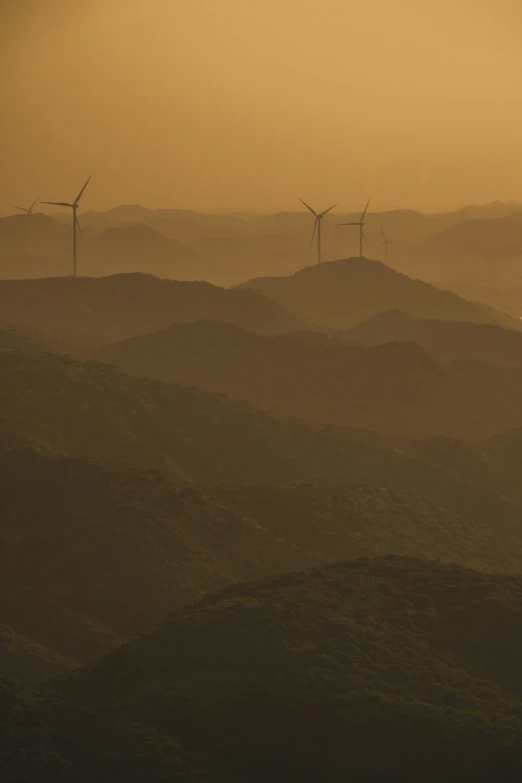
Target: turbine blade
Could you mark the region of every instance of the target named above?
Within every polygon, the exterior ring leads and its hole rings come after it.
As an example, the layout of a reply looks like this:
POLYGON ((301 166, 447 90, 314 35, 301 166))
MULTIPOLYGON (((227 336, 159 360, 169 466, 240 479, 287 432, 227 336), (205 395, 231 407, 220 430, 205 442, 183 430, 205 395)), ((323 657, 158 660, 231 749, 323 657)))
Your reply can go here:
POLYGON ((92 176, 91 174, 88 179, 85 183, 83 187, 80 192, 76 198, 74 202, 74 204, 78 204, 79 201, 92 176))
POLYGON ((382 222, 380 223, 382 235, 384 241, 386 241, 386 238, 382 222))
POLYGON ((357 226, 360 224, 357 222, 350 222, 348 223, 344 223, 338 224, 336 225, 343 226, 357 226))
POLYGON ((62 202, 44 202, 46 201, 40 203, 44 204, 55 205, 67 207, 72 208, 73 206, 73 204, 62 202))
POLYGON ((365 243, 367 248, 369 248, 369 247, 366 237, 364 233, 364 230, 362 234, 362 235, 364 243, 365 243))
POLYGON ((84 239, 80 223, 78 218, 76 215, 76 223, 81 236, 82 240, 84 239))
POLYGON ((321 213, 320 212, 319 217, 322 217, 338 205, 336 203, 329 208, 325 210, 321 213))
POLYGON ((317 213, 305 202, 300 198, 299 199, 312 214, 316 217, 317 217, 317 213))
POLYGON ((382 242, 382 244, 377 248, 378 249, 374 252, 379 253, 382 248, 386 245, 386 242, 382 242))
POLYGON ((29 211, 25 208, 17 206, 13 206, 13 208, 17 209, 24 212, 28 212, 29 211))
POLYGON ((28 212, 32 212, 33 209, 37 202, 38 202, 39 198, 40 197, 37 197, 29 209, 28 212))
POLYGON ((316 218, 314 222, 313 232, 312 235, 311 246, 313 246, 314 239, 317 226, 319 219, 320 219, 319 216, 316 216, 316 218))
POLYGON ((397 243, 390 241, 386 240, 386 244, 392 246, 397 246, 397 243))
POLYGON ((371 197, 370 197, 362 214, 361 218, 359 222, 363 222, 365 216, 370 202, 371 201, 371 197))

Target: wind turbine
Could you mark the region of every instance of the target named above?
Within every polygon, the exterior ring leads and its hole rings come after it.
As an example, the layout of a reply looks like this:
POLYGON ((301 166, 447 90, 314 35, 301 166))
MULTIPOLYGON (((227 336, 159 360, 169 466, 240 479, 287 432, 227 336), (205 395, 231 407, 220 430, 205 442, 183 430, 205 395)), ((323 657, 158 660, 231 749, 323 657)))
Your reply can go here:
POLYGON ((345 226, 359 226, 359 230, 360 234, 359 238, 360 240, 360 257, 363 258, 363 241, 368 245, 364 232, 365 218, 366 214, 371 198, 368 201, 359 221, 356 222, 344 223, 338 225, 345 226))
POLYGON ((73 276, 77 277, 77 245, 76 228, 78 227, 81 236, 83 239, 83 236, 77 215, 77 211, 81 197, 87 186, 91 178, 91 174, 73 203, 59 202, 40 202, 46 204, 67 207, 72 209, 73 221, 73 276))
POLYGON ((33 252, 32 231, 32 224, 30 218, 33 212, 34 207, 40 198, 38 196, 29 208, 20 207, 16 206, 12 207, 26 213, 29 222, 28 223, 29 228, 28 232, 29 236, 29 252, 31 253, 33 252))
POLYGON ((323 217, 337 205, 334 205, 320 213, 316 213, 306 202, 299 198, 301 202, 315 217, 313 232, 312 237, 312 246, 314 239, 316 230, 317 228, 317 264, 321 263, 321 221, 323 217))
POLYGON ((387 240, 382 223, 381 224, 381 229, 383 240, 382 244, 379 247, 376 252, 377 255, 384 246, 385 250, 385 261, 388 265, 388 246, 396 246, 396 243, 389 240, 387 240))

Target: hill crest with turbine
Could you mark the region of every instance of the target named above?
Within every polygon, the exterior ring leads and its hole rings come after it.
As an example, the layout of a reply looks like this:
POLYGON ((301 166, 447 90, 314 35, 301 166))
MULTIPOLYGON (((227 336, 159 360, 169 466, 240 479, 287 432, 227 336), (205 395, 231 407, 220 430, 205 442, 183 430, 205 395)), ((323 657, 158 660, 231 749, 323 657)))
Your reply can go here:
POLYGON ((348 258, 302 269, 291 276, 256 278, 241 284, 240 288, 253 288, 260 291, 300 317, 332 329, 341 330, 349 329, 372 315, 391 309, 401 310, 417 317, 491 323, 517 330, 522 327, 518 320, 479 302, 470 302, 449 291, 444 291, 423 281, 409 278, 380 262, 362 258, 348 258))
MULTIPOLYGON (((79 273, 97 275, 129 271, 143 271, 178 279, 204 279, 220 285, 234 285, 259 276, 291 274, 316 257, 316 251, 310 248, 311 223, 306 211, 264 215, 243 213, 215 215, 186 210, 153 209, 121 206, 105 212, 86 211, 81 217, 86 240, 78 245, 79 273), (134 237, 125 232, 96 241, 106 229, 131 227, 140 223, 154 229, 158 235, 134 237), (182 244, 168 246, 160 242, 158 234, 182 244)), ((512 289, 522 286, 522 258, 518 240, 509 241, 505 231, 516 231, 518 204, 493 203, 482 207, 474 205, 450 213, 424 214, 410 210, 393 210, 381 213, 322 213, 322 260, 362 255, 361 241, 367 240, 369 257, 374 253, 398 270, 434 283, 440 287, 461 292, 466 298, 481 299, 498 308, 522 315, 520 292, 512 293, 512 289), (487 245, 495 256, 495 286, 491 281, 491 260, 484 256, 478 238, 491 232, 487 245), (346 231, 337 224, 354 225, 354 231, 346 231)), ((71 230, 69 224, 54 248, 38 239, 38 223, 44 216, 33 213, 25 224, 25 237, 21 231, 16 241, 12 235, 7 242, 5 236, 13 233, 2 224, 12 219, 0 219, 0 275, 7 277, 35 277, 70 273, 71 230), (34 250, 31 254, 31 224, 34 230, 34 250)), ((70 224, 70 215, 57 212, 49 220, 70 224)))

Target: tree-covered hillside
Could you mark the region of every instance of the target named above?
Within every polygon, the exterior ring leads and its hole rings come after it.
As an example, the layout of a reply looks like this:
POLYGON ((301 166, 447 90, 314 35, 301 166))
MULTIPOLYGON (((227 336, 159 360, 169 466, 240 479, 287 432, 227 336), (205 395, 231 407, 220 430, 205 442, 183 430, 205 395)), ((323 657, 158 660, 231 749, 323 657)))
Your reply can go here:
MULTIPOLYGON (((205 321, 173 325, 166 329, 108 345, 97 356, 133 375, 192 386, 211 392, 224 393, 234 399, 245 399, 257 407, 271 411, 275 414, 299 416, 312 421, 363 427, 394 435, 409 437, 444 435, 458 438, 479 439, 522 423, 522 367, 496 367, 472 361, 457 361, 447 364, 439 363, 413 342, 415 334, 411 334, 412 342, 391 342, 367 347, 313 333, 267 336, 245 331, 236 325, 205 321)), ((518 337, 522 347, 522 334, 498 328, 497 331, 518 337)), ((478 329, 496 329, 491 327, 464 324, 478 329)))
POLYGON ((131 378, 112 367, 94 362, 85 363, 62 356, 26 351, 0 351, 0 438, 4 449, 34 448, 44 452, 106 461, 114 460, 142 469, 156 469, 179 480, 203 483, 211 482, 292 484, 306 480, 325 485, 347 481, 416 492, 469 518, 481 518, 509 523, 521 518, 512 501, 520 502, 520 481, 505 470, 486 449, 446 438, 411 441, 389 437, 367 430, 312 424, 293 418, 280 419, 240 401, 234 403, 221 396, 147 380, 131 378))
POLYGON ((166 615, 223 586, 343 559, 392 553, 434 558, 496 573, 522 572, 522 549, 517 531, 508 525, 464 518, 417 495, 363 485, 314 486, 228 485, 203 486, 179 484, 158 473, 26 451, 0 453, 0 624, 4 624, 3 652, 0 656, 0 674, 39 677, 68 667, 71 660, 92 660, 126 637, 144 631, 163 620, 166 615))
POLYGON ((5 780, 36 780, 46 783, 109 781, 260 783, 267 780, 313 782, 322 779, 338 783, 348 780, 401 783, 518 780, 522 771, 522 682, 519 663, 522 647, 522 578, 493 576, 413 558, 386 557, 359 560, 230 587, 180 611, 146 635, 122 646, 98 663, 41 691, 5 684, 0 688, 0 770, 5 780))

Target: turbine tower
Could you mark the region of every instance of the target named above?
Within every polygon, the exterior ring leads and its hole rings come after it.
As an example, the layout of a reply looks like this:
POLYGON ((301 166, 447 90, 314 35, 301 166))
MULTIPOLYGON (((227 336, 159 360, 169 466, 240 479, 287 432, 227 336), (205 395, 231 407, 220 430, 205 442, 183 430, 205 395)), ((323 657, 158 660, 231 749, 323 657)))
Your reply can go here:
POLYGON ((80 231, 80 235, 83 236, 77 215, 77 211, 81 197, 87 186, 91 178, 91 174, 73 203, 61 202, 40 202, 46 204, 67 207, 72 209, 73 223, 73 277, 77 277, 77 244, 76 227, 80 231))
POLYGON ((371 198, 368 201, 359 221, 356 222, 344 223, 338 225, 345 226, 359 226, 359 238, 360 254, 360 258, 363 258, 363 242, 365 242, 368 248, 368 244, 364 232, 365 218, 366 214, 371 198))
POLYGON ((383 240, 382 244, 379 247, 376 252, 377 255, 384 246, 385 250, 385 263, 388 264, 388 246, 395 246, 397 244, 387 239, 385 233, 382 223, 381 224, 381 229, 383 240))
POLYGON ((317 228, 317 264, 321 263, 321 221, 323 217, 337 205, 334 205, 320 213, 316 213, 306 202, 299 198, 302 204, 313 214, 315 218, 313 231, 312 238, 312 247, 314 239, 316 230, 317 228))
POLYGON ((33 252, 32 229, 31 215, 32 215, 34 207, 38 201, 39 197, 38 196, 29 208, 20 207, 16 206, 12 207, 19 210, 27 214, 28 219, 28 223, 29 229, 28 227, 29 245, 29 252, 31 253, 33 252))

